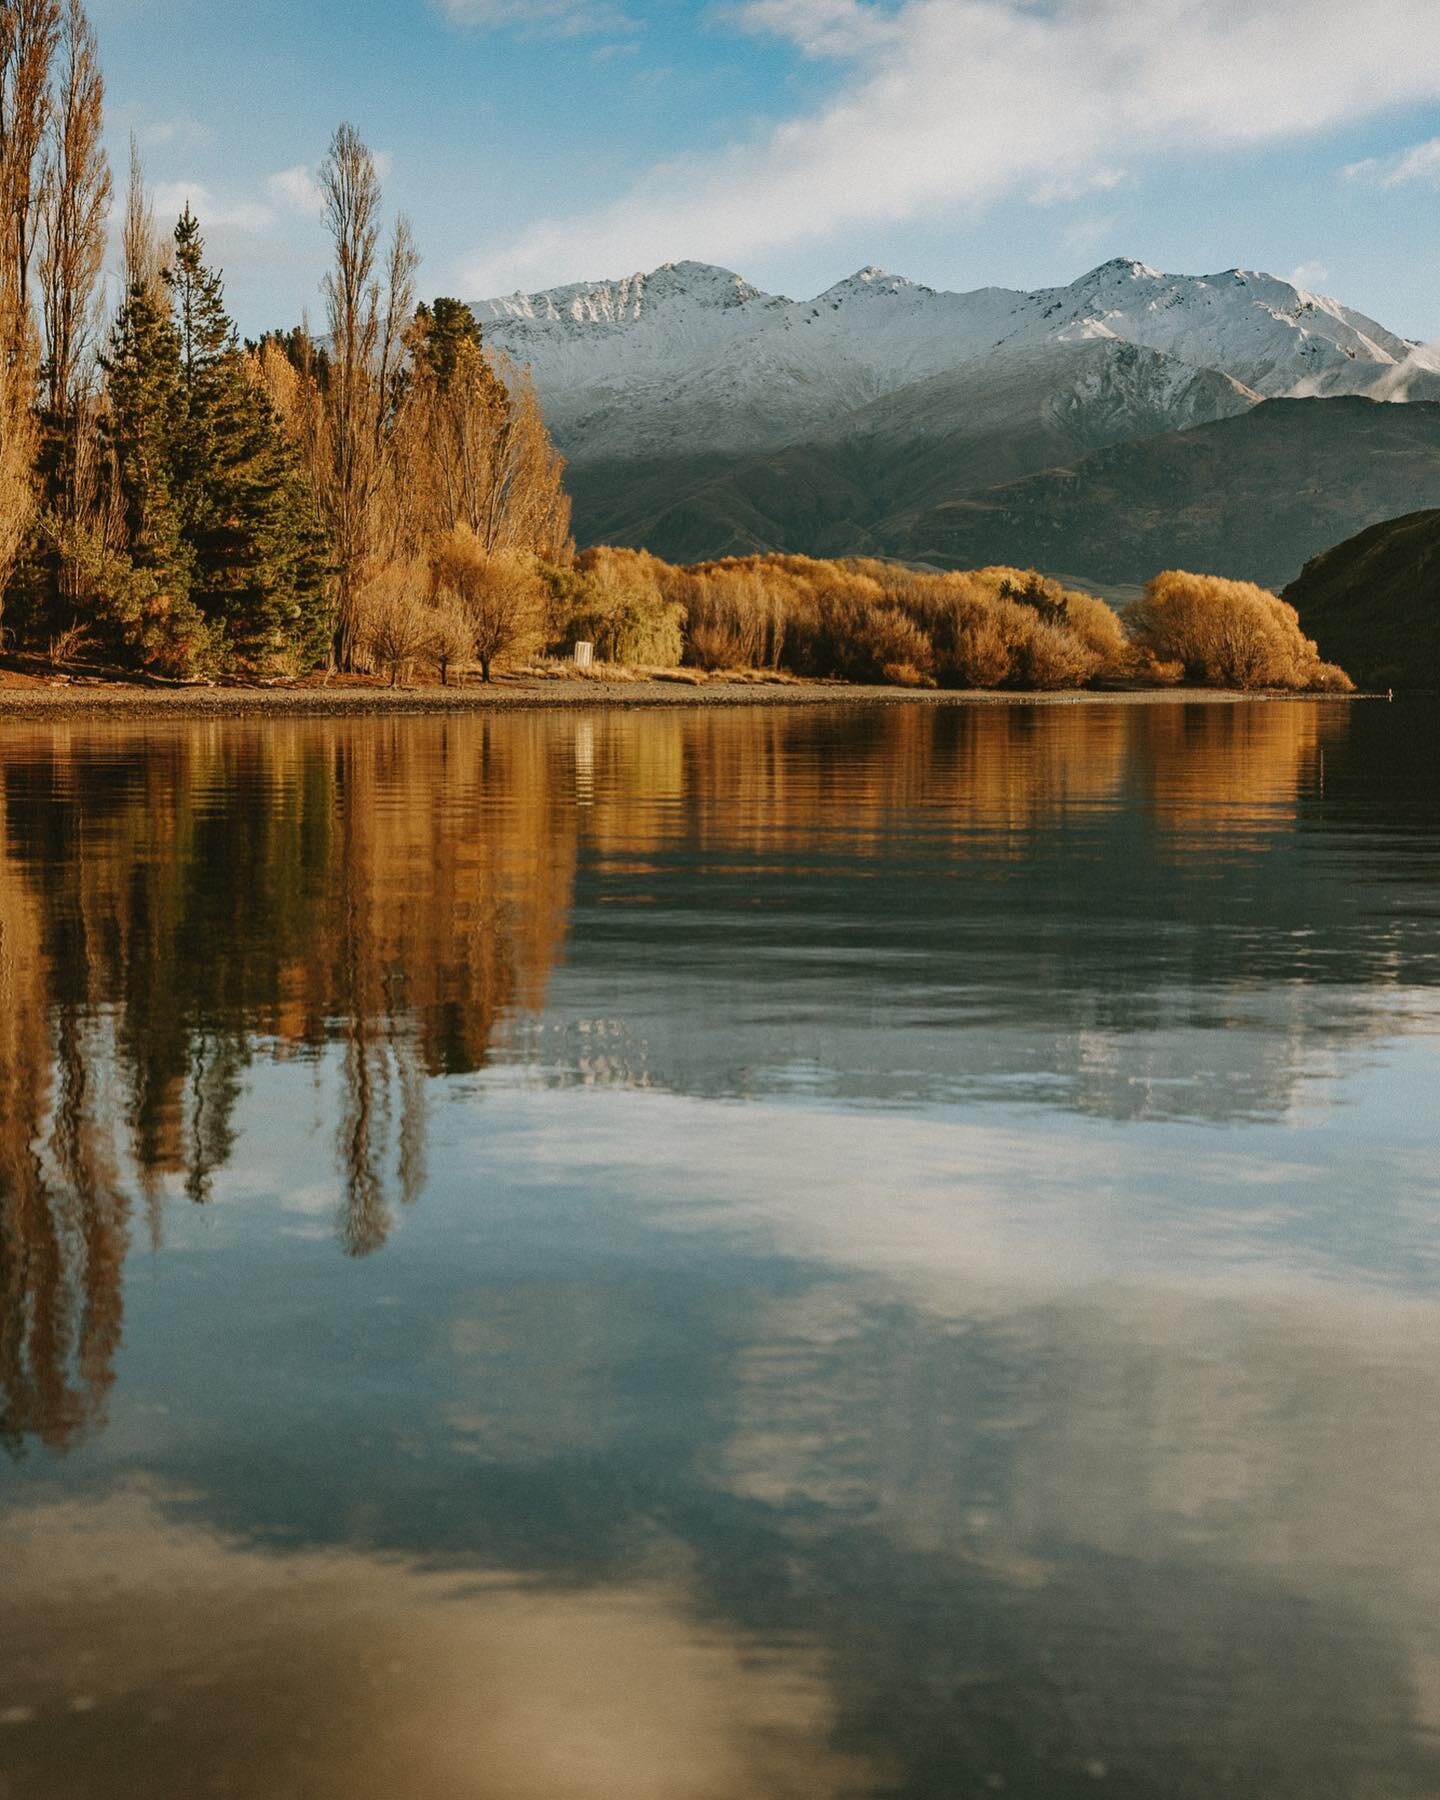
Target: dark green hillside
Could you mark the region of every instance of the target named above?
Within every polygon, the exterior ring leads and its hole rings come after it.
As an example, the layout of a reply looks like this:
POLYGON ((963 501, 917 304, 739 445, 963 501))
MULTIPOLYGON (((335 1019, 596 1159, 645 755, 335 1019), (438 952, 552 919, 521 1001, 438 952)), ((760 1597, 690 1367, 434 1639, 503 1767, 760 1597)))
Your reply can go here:
POLYGON ((1108 339, 996 353, 857 405, 826 431, 782 447, 641 459, 572 452, 567 472, 579 542, 627 544, 682 563, 725 555, 784 551, 819 556, 909 554, 891 541, 921 516, 950 502, 1069 462, 1103 446, 1231 416, 1254 405, 1257 396, 1217 370, 1186 371, 1156 352, 1108 339))
POLYGON ((1298 610, 1306 634, 1316 639, 1325 658, 1340 660, 1360 686, 1440 688, 1440 510, 1427 510, 1379 523, 1313 558, 1284 595, 1298 610))
POLYGON ((1440 403, 1397 405, 1346 397, 1321 400, 1273 400, 1233 418, 1092 452, 1067 465, 888 521, 882 535, 888 553, 958 568, 1000 562, 1067 570, 1099 582, 1136 582, 1167 566, 1282 585, 1324 547, 1379 521, 1440 500, 1440 403))

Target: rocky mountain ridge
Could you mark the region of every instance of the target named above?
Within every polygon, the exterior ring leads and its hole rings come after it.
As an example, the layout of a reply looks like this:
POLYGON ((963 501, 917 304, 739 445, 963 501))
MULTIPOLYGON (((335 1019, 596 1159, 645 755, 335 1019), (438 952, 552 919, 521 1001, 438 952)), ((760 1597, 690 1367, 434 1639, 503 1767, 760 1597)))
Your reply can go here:
POLYGON ((674 448, 761 448, 792 442, 887 393, 987 357, 1043 345, 1116 339, 1153 350, 1191 369, 1219 370, 1263 398, 1363 393, 1385 398, 1440 398, 1440 356, 1333 300, 1272 277, 1236 269, 1204 277, 1172 276, 1123 258, 1099 266, 1066 287, 1023 292, 995 287, 949 294, 870 266, 804 303, 765 293, 731 271, 695 262, 667 263, 649 274, 486 300, 473 306, 492 346, 530 367, 559 440, 572 456, 598 454, 617 433, 616 407, 624 402, 630 454, 674 448))

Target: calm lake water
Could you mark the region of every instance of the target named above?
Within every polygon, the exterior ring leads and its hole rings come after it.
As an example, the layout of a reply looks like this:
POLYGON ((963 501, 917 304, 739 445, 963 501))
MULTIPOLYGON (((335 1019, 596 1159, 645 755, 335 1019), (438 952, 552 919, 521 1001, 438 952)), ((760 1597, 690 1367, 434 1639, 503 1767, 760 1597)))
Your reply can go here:
POLYGON ((977 1796, 1434 1800, 1440 1781, 1440 711, 1424 705, 1319 703, 572 713, 380 721, 0 726, 0 1793, 14 1800, 822 1800, 977 1796))

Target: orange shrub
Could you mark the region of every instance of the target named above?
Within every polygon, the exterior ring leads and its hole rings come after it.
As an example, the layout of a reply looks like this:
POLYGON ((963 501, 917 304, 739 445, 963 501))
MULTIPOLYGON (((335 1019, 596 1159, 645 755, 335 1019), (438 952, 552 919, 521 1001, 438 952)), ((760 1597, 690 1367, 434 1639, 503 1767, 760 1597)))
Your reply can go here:
POLYGON ((1338 667, 1321 663, 1315 643, 1303 635, 1295 609, 1270 592, 1251 583, 1168 570, 1147 583, 1141 599, 1127 610, 1126 619, 1135 646, 1158 662, 1179 662, 1188 681, 1247 689, 1270 688, 1348 691, 1352 684, 1338 667))

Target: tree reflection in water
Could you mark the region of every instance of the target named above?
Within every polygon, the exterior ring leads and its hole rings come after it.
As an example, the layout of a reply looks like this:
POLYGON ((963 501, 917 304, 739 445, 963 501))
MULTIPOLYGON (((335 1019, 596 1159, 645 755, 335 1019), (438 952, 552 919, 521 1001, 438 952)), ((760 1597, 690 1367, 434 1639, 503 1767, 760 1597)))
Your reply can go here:
MULTIPOLYGON (((1264 855, 1296 829, 1324 744, 1347 736, 1344 707, 1299 705, 717 711, 505 716, 388 721, 6 726, 0 737, 0 1429, 13 1447, 32 1434, 58 1450, 103 1414, 122 1324, 121 1277, 137 1202, 158 1245, 169 1197, 204 1203, 236 1152, 236 1106, 255 1058, 339 1068, 341 1092, 331 1111, 340 1164, 339 1239, 351 1256, 372 1254, 424 1185, 427 1083, 480 1070, 519 1018, 540 1012, 568 931, 577 873, 690 859, 670 903, 698 942, 714 881, 733 869, 753 884, 783 855, 796 867, 824 858, 833 906, 904 942, 906 899, 874 899, 853 877, 880 876, 913 838, 951 867, 1027 869, 1047 836, 1077 817, 1117 820, 1146 856, 1183 863, 1199 844, 1264 855)), ((1059 978, 1053 865, 1007 896, 1028 961, 1027 1002, 1059 978)), ((1070 871, 1102 909, 1114 866, 1101 857, 1070 871)), ((1084 892, 1062 922, 1072 964, 1084 892)))

